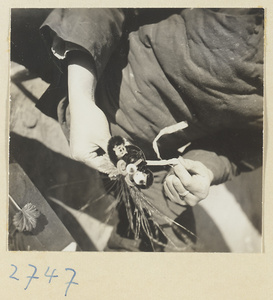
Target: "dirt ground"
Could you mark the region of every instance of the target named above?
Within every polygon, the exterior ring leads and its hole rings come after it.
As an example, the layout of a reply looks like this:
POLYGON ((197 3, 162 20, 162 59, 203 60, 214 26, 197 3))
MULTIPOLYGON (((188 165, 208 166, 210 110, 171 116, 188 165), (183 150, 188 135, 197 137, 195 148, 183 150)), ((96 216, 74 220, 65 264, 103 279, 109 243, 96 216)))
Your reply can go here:
MULTIPOLYGON (((103 250, 111 233, 116 216, 112 216, 108 225, 104 223, 108 215, 107 210, 113 199, 106 193, 101 181, 99 174, 95 171, 71 159, 68 144, 57 122, 41 113, 34 105, 49 85, 38 78, 34 78, 20 65, 12 64, 11 71, 12 79, 10 91, 10 162, 16 161, 23 169, 41 193, 46 199, 83 251, 103 250)), ((195 208, 196 223, 204 238, 210 240, 212 251, 253 252, 259 252, 262 248, 262 169, 242 175, 229 183, 211 187, 210 196, 195 208), (221 243, 216 236, 221 236, 221 243)), ((11 185, 16 185, 16 182, 10 182, 11 185)))

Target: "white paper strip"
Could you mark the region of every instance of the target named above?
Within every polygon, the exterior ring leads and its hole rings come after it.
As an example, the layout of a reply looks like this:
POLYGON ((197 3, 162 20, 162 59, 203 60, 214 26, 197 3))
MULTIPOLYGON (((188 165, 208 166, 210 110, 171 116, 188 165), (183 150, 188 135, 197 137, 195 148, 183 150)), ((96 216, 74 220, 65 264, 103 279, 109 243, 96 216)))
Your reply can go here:
MULTIPOLYGON (((161 157, 159 151, 157 142, 162 135, 169 134, 173 133, 179 130, 182 130, 188 127, 188 125, 187 121, 183 121, 176 124, 163 128, 156 137, 153 142, 153 148, 155 152, 156 153, 158 158, 161 159, 161 157)), ((181 147, 180 149, 184 147, 184 150, 190 143, 185 146, 181 147)))

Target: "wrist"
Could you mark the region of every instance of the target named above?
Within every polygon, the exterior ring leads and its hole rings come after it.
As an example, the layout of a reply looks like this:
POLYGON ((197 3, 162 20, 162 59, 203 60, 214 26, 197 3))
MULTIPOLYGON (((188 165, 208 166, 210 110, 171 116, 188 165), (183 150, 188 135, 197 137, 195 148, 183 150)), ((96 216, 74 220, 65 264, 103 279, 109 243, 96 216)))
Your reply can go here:
POLYGON ((214 175, 212 171, 208 168, 207 167, 208 176, 210 184, 211 186, 212 184, 214 179, 214 175))

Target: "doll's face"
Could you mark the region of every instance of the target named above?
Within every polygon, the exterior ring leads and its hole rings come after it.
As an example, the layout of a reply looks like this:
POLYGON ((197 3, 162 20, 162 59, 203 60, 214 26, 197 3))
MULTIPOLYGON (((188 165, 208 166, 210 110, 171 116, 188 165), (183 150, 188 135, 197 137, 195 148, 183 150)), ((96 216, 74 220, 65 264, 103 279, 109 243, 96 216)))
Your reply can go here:
POLYGON ((121 145, 116 145, 113 149, 118 159, 121 159, 126 153, 127 155, 127 152, 126 148, 124 144, 119 144, 121 145))

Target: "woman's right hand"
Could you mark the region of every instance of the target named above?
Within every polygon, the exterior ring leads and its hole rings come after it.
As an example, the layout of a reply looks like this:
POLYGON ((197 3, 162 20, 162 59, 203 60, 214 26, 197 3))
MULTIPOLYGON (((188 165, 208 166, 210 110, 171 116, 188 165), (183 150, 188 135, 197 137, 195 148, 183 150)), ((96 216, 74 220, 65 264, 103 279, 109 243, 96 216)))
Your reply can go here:
POLYGON ((173 173, 166 178, 163 186, 164 188, 165 195, 172 201, 179 204, 184 205, 194 206, 202 200, 208 196, 210 186, 213 180, 213 174, 211 170, 206 167, 203 163, 179 157, 173 167, 173 173))

